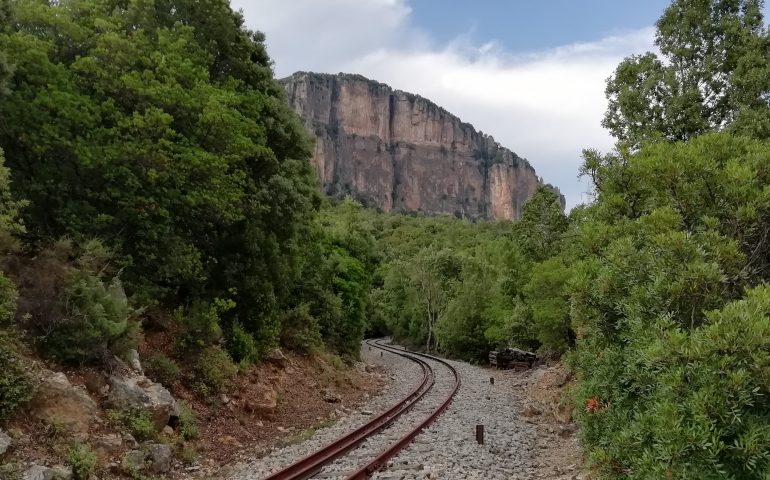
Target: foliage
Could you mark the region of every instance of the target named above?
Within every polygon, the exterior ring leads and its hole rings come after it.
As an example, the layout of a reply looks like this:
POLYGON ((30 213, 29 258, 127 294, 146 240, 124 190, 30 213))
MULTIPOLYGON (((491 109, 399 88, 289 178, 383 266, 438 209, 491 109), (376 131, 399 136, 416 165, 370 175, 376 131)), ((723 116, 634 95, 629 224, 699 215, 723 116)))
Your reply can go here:
POLYGON ((74 480, 88 480, 95 470, 97 462, 97 454, 87 445, 81 444, 77 444, 70 449, 68 453, 68 461, 71 466, 74 480))
POLYGON ((112 354, 120 356, 135 345, 138 326, 130 317, 131 312, 119 281, 116 277, 108 286, 99 278, 87 272, 77 271, 74 276, 72 283, 64 292, 65 317, 41 341, 43 347, 50 356, 62 362, 91 362, 101 360, 112 354))
POLYGON ((235 320, 260 343, 274 343, 281 327, 275 323, 298 277, 301 254, 318 200, 309 163, 310 141, 273 77, 262 35, 246 30, 242 16, 232 10, 227 2, 136 2, 67 0, 49 3, 25 0, 15 2, 14 28, 0 31, 0 50, 16 63, 7 83, 10 91, 0 104, 4 125, 0 137, 18 194, 32 203, 22 212, 33 247, 65 235, 78 243, 98 237, 114 252, 129 296, 137 294, 165 303, 191 305, 229 297, 237 304, 220 319, 225 332, 235 320))
POLYGON ((248 365, 258 360, 260 353, 253 336, 244 330, 242 326, 237 321, 232 325, 232 330, 227 339, 227 350, 231 357, 237 362, 242 365, 248 365))
POLYGON ((181 371, 176 362, 161 352, 155 352, 149 357, 145 363, 145 368, 150 376, 156 381, 168 387, 175 385, 181 378, 181 371))
POLYGON ((637 149, 645 140, 686 140, 703 133, 728 127, 736 131, 765 138, 770 134, 770 108, 766 101, 770 88, 770 37, 763 21, 761 0, 674 0, 657 23, 655 43, 662 55, 662 59, 653 53, 629 57, 622 62, 608 81, 606 93, 610 103, 602 124, 620 141, 637 149))
POLYGON ((180 402, 180 408, 178 428, 179 433, 184 440, 192 440, 198 437, 199 433, 197 422, 197 417, 193 409, 187 404, 183 402, 180 402))
POLYGON ((33 390, 32 380, 25 369, 22 357, 15 346, 18 342, 16 338, 0 329, 0 422, 3 422, 9 418, 32 398, 33 390))
POLYGON ((107 412, 110 420, 128 429, 131 434, 139 441, 154 439, 157 434, 151 411, 140 409, 125 409, 123 410, 110 410, 107 412))
POLYGON ((232 361, 229 355, 220 346, 210 346, 201 351, 194 365, 194 384, 201 394, 206 395, 218 394, 225 390, 231 380, 237 372, 237 367, 232 361))

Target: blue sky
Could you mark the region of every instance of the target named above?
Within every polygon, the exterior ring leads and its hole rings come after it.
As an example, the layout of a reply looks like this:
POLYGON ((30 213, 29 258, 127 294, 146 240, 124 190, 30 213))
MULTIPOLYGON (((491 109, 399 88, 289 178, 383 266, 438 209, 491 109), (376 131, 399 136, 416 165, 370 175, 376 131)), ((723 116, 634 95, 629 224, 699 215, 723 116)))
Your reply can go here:
POLYGON ((512 52, 524 52, 544 49, 577 42, 589 42, 630 30, 636 30, 653 25, 670 2, 666 0, 468 0, 416 0, 409 3, 415 24, 430 32, 437 42, 450 42, 460 34, 465 33, 480 42, 496 41, 512 52))
POLYGON ((590 200, 590 185, 577 177, 583 148, 611 151, 614 141, 600 124, 607 103, 604 94, 605 80, 625 56, 653 50, 654 24, 669 2, 661 0, 273 0, 231 0, 235 9, 242 9, 250 28, 265 32, 276 75, 281 78, 299 70, 333 73, 358 73, 397 88, 422 95, 475 126, 521 156, 528 159, 545 181, 559 187, 567 198, 568 208, 590 200))

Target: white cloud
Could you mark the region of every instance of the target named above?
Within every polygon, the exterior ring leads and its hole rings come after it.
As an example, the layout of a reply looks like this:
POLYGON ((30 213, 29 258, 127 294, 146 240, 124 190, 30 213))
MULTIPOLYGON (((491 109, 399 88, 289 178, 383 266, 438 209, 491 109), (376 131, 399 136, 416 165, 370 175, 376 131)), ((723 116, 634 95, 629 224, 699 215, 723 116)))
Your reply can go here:
POLYGON ((404 0, 295 0, 290 2, 277 0, 233 0, 234 7, 243 9, 250 27, 264 31, 267 35, 269 52, 276 62, 276 72, 280 77, 298 70, 359 73, 403 90, 416 93, 430 99, 479 129, 494 136, 499 142, 529 160, 545 180, 562 188, 570 207, 585 200, 586 184, 578 182, 577 175, 582 148, 610 149, 614 141, 599 124, 607 104, 604 95, 605 80, 624 56, 652 49, 653 28, 629 32, 591 42, 566 45, 549 50, 512 55, 495 42, 473 45, 462 34, 446 46, 433 45, 429 36, 410 24, 410 9, 404 0))

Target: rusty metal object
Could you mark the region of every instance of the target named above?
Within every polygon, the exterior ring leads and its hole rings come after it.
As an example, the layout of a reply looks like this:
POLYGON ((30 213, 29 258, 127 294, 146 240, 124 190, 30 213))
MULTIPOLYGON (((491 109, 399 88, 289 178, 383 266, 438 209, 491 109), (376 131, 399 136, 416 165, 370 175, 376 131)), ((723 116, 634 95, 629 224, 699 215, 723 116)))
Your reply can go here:
MULTIPOLYGON (((460 386, 460 378, 459 374, 455 368, 447 362, 440 358, 433 356, 415 352, 411 352, 411 355, 427 358, 440 363, 447 367, 452 373, 455 379, 455 384, 452 390, 439 407, 435 410, 414 429, 400 439, 366 465, 346 477, 346 480, 365 480, 368 476, 381 469, 389 459, 393 457, 401 450, 407 447, 418 434, 432 423, 447 409, 460 386)), ((379 349, 384 347, 378 344, 379 349)))
POLYGON ((403 399, 364 425, 338 439, 319 450, 268 476, 264 480, 303 480, 312 476, 327 464, 340 457, 355 447, 368 437, 375 434, 391 424, 401 415, 413 407, 433 386, 435 382, 435 377, 429 364, 419 358, 410 356, 398 351, 393 351, 375 343, 366 342, 370 345, 403 356, 419 364, 423 373, 422 382, 416 387, 403 399))

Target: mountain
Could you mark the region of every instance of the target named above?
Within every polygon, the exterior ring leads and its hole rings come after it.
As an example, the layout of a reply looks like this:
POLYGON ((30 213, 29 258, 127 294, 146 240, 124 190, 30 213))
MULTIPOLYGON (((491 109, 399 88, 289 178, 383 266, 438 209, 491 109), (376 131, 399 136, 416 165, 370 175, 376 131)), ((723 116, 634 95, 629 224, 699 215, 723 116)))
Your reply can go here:
POLYGON ((366 205, 388 211, 423 212, 429 214, 451 214, 463 218, 518 219, 524 204, 533 194, 542 181, 527 161, 429 100, 413 94, 397 90, 359 75, 298 72, 282 81, 291 104, 317 138, 313 160, 324 193, 335 196, 351 195, 366 205))

